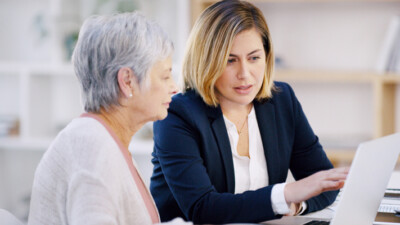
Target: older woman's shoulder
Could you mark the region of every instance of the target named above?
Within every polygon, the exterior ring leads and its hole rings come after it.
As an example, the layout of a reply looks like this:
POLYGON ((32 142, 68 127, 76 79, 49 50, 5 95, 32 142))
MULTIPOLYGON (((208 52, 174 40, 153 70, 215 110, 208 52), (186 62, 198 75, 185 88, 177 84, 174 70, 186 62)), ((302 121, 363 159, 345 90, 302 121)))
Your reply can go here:
POLYGON ((114 145, 113 139, 104 126, 96 120, 91 118, 84 118, 80 117, 72 120, 57 136, 53 142, 49 149, 64 155, 72 155, 79 154, 83 151, 89 155, 97 155, 99 150, 105 148, 105 146, 114 145))
MULTIPOLYGON (((60 131, 47 150, 41 160, 40 167, 44 174, 48 173, 44 171, 54 170, 61 171, 68 174, 72 173, 77 168, 92 168, 99 169, 98 166, 102 166, 100 162, 106 162, 119 154, 115 154, 115 149, 119 147, 113 140, 111 135, 109 135, 107 131, 100 123, 93 119, 89 118, 80 118, 73 119, 64 129, 60 131)), ((99 172, 105 172, 101 168, 99 172)))

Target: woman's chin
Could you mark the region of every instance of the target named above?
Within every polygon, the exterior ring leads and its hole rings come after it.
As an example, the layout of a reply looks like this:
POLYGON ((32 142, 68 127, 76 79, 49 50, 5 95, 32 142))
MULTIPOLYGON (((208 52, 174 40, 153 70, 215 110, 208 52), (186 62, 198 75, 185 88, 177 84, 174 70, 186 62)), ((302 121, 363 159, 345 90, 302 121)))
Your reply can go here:
POLYGON ((161 113, 160 113, 156 116, 155 116, 153 121, 155 121, 162 120, 166 118, 168 114, 168 112, 166 109, 165 112, 161 113))

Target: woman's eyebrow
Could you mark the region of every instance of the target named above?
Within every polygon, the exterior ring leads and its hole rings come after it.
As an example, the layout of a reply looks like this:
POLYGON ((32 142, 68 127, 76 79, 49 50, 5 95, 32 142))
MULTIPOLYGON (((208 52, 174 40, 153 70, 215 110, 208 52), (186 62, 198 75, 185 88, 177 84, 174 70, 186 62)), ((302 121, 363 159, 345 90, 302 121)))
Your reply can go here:
MULTIPOLYGON (((262 51, 262 49, 258 49, 254 50, 247 54, 247 55, 251 55, 257 52, 262 51)), ((231 53, 228 55, 231 57, 238 57, 238 55, 231 53)))

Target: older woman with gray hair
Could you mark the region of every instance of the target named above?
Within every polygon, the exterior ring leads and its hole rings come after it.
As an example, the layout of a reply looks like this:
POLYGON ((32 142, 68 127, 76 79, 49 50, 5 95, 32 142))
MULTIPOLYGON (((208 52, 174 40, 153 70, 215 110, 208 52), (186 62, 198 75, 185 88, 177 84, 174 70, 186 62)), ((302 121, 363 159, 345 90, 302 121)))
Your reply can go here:
POLYGON ((85 21, 80 31, 79 38, 72 59, 76 75, 81 85, 83 102, 86 113, 71 121, 58 135, 44 155, 36 171, 33 186, 29 219, 29 224, 153 224, 159 222, 159 216, 154 202, 137 169, 128 149, 131 138, 146 122, 164 119, 167 115, 167 110, 171 101, 171 96, 178 91, 171 75, 171 59, 173 45, 161 28, 138 13, 127 13, 108 16, 94 16, 85 21))

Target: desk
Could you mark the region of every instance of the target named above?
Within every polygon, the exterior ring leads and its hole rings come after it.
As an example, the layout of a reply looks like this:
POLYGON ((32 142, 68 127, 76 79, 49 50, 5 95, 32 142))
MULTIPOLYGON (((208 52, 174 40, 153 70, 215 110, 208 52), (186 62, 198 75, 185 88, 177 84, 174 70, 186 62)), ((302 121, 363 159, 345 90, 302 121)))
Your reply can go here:
MULTIPOLYGON (((303 216, 295 217, 284 217, 283 219, 279 220, 268 221, 262 224, 278 225, 281 224, 299 224, 303 217, 306 222, 309 218, 327 220, 331 219, 338 203, 338 201, 335 201, 332 205, 322 210, 308 214, 303 216)), ((393 171, 392 175, 388 184, 387 188, 396 188, 400 189, 400 171, 393 171)), ((386 220, 384 215, 382 216, 377 216, 378 220, 376 221, 382 221, 386 220)), ((400 218, 399 220, 399 225, 400 223, 400 218)))

